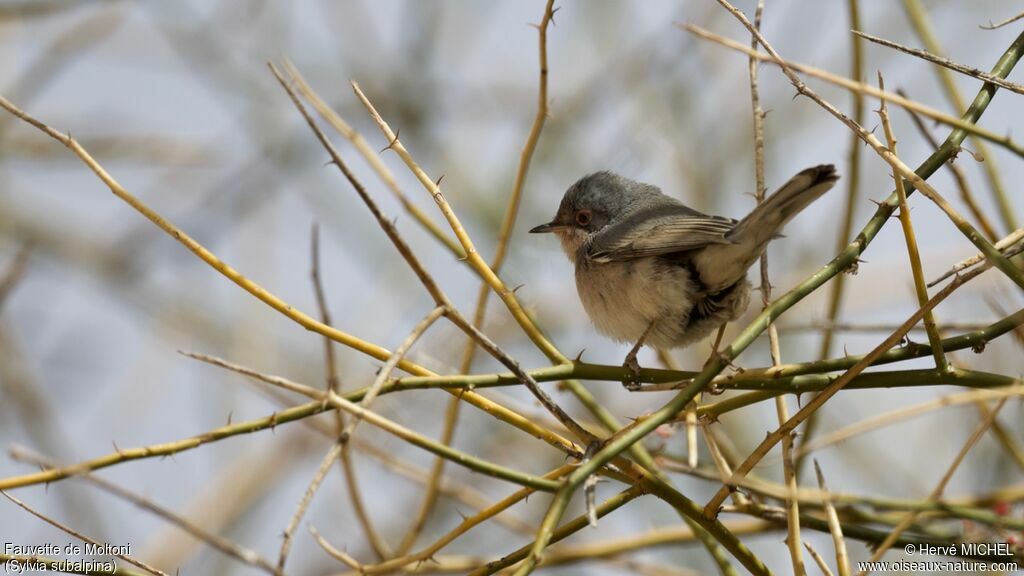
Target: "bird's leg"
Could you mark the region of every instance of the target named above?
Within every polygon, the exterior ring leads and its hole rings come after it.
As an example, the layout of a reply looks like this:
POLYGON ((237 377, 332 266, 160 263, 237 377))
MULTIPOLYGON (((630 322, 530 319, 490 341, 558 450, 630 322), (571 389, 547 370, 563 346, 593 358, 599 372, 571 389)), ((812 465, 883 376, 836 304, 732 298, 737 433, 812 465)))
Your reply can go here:
POLYGON ((623 381, 623 385, 629 390, 634 391, 639 389, 640 366, 637 359, 637 355, 650 331, 651 331, 657 319, 653 319, 649 324, 624 360, 623 367, 628 369, 632 376, 623 381))
POLYGON ((710 363, 712 359, 719 355, 718 349, 724 336, 724 332, 726 327, 726 323, 723 323, 719 328, 712 346, 711 354, 704 364, 705 367, 710 363))
MULTIPOLYGON (((724 362, 728 366, 739 372, 744 372, 743 368, 735 364, 724 356, 719 350, 720 345, 727 325, 727 323, 723 323, 718 330, 716 337, 713 343, 711 354, 704 364, 705 368, 716 357, 724 362)), ((709 391, 713 394, 721 393, 721 389, 717 391, 713 388, 709 391)))

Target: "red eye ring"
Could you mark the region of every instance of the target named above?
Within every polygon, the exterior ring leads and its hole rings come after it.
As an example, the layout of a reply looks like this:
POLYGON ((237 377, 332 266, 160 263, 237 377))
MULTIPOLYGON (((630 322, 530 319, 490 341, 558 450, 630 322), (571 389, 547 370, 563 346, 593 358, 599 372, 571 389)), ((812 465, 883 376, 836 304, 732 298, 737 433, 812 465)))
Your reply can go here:
POLYGON ((591 223, 592 219, 592 215, 591 211, 587 209, 583 209, 576 213, 576 222, 580 227, 585 227, 591 223))

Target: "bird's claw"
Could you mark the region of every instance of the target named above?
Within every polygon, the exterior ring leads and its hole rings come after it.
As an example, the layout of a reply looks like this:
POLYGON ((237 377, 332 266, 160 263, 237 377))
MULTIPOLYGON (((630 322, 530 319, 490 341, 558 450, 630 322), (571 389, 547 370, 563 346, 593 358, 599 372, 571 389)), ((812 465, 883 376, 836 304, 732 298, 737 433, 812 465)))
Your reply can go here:
POLYGON ((626 358, 622 366, 630 373, 623 382, 623 386, 630 391, 636 391, 640 389, 640 377, 641 367, 638 361, 635 353, 631 353, 626 358))

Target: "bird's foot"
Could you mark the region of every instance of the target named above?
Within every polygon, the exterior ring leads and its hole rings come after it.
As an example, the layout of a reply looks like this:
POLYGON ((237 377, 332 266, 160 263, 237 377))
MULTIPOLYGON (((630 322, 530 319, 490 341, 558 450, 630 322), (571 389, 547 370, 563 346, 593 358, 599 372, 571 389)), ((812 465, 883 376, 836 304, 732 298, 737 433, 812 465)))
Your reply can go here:
POLYGON ((627 355, 622 366, 629 371, 630 375, 622 383, 627 390, 636 391, 640 389, 640 374, 641 368, 637 359, 637 356, 645 341, 648 335, 655 325, 658 319, 650 321, 650 322, 635 344, 627 355))
POLYGON ((746 371, 743 367, 737 364, 727 355, 723 352, 717 351, 708 361, 709 364, 712 358, 716 358, 726 367, 732 369, 736 374, 741 374, 746 371))
POLYGON ((635 350, 629 353, 624 361, 623 366, 628 372, 627 378, 623 382, 623 386, 630 391, 636 391, 640 389, 640 377, 641 367, 637 359, 637 351, 635 350))

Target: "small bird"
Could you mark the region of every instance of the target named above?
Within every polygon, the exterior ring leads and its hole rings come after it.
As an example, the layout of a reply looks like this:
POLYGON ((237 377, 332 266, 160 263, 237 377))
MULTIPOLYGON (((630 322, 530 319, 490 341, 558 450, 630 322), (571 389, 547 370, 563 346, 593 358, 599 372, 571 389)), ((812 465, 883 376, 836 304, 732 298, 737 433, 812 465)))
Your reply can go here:
POLYGON ((660 188, 605 171, 584 176, 568 189, 553 220, 531 229, 530 233, 555 233, 574 268, 577 288, 583 306, 598 331, 615 340, 635 344, 624 364, 637 377, 640 368, 635 356, 644 343, 660 348, 684 347, 703 338, 726 323, 739 317, 749 305, 751 286, 746 273, 787 222, 833 186, 839 178, 833 165, 821 165, 801 171, 741 220, 703 214, 662 193, 660 188))

